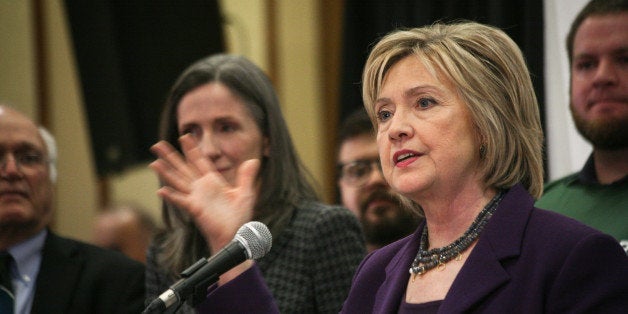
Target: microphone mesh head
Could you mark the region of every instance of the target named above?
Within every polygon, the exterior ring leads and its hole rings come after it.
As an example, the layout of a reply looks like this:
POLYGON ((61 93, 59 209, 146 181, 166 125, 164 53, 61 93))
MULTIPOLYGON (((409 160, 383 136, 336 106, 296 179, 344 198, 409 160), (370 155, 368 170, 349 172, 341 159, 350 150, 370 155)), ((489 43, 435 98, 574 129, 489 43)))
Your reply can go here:
POLYGON ((259 259, 269 252, 272 246, 272 236, 266 225, 257 221, 251 221, 240 227, 236 234, 235 239, 241 243, 246 249, 248 259, 259 259))

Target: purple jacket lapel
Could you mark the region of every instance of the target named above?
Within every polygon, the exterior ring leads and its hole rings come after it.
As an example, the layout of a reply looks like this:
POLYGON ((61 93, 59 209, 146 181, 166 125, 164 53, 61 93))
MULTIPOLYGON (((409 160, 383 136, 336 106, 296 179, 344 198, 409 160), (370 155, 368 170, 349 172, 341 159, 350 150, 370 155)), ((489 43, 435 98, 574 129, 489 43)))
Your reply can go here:
MULTIPOLYGON (((519 256, 524 231, 533 206, 533 198, 529 196, 522 186, 518 185, 513 187, 501 202, 496 212, 486 226, 476 246, 449 291, 443 303, 439 312, 444 313, 458 313, 467 311, 493 291, 509 281, 510 277, 501 264, 502 259, 519 256)), ((372 313, 385 313, 397 308, 405 291, 409 277, 408 269, 418 249, 420 231, 425 227, 423 222, 411 237, 405 240, 405 244, 392 258, 386 269, 386 278, 378 290, 372 313)))
POLYGON ((382 284, 376 296, 376 300, 374 304, 373 313, 380 313, 387 312, 382 309, 396 309, 399 305, 400 300, 405 293, 407 282, 409 278, 409 274, 408 270, 415 256, 418 249, 420 233, 424 226, 423 221, 403 247, 391 260, 385 271, 386 273, 386 279, 382 284))
POLYGON ((487 297, 495 290, 510 280, 510 276, 502 266, 502 261, 507 258, 519 256, 524 231, 533 206, 533 198, 526 193, 522 186, 516 185, 501 202, 498 209, 484 229, 476 246, 452 285, 439 312, 446 313, 457 313, 467 311, 480 301, 487 297))

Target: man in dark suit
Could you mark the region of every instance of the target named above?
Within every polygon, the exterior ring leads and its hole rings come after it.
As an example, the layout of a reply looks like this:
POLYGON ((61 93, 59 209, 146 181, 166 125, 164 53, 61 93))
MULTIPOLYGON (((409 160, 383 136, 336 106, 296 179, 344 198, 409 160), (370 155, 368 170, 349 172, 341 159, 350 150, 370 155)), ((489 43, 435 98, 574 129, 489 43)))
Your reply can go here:
POLYGON ((144 288, 144 268, 142 264, 131 260, 119 253, 102 249, 88 244, 56 236, 48 227, 53 215, 52 202, 56 173, 55 169, 56 147, 51 135, 24 115, 9 107, 0 105, 0 253, 11 255, 8 264, 10 281, 8 289, 13 300, 14 313, 139 313, 143 310, 144 288))

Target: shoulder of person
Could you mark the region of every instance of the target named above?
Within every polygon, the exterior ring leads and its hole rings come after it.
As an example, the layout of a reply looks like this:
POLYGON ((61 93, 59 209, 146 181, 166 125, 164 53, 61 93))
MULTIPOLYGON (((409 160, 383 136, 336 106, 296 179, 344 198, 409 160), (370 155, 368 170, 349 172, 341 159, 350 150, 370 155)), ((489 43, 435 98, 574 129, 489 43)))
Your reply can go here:
POLYGON ((335 225, 339 224, 346 227, 349 226, 355 226, 359 227, 359 222, 353 213, 344 207, 339 205, 330 205, 317 202, 309 202, 304 204, 296 209, 296 222, 300 221, 307 222, 307 224, 314 228, 326 228, 323 226, 331 224, 335 225))
POLYGON ((576 173, 573 173, 563 177, 549 182, 544 185, 544 193, 545 193, 559 186, 565 185, 578 178, 579 172, 574 172, 576 173))
POLYGON ((100 265, 104 268, 113 269, 120 271, 125 269, 133 271, 143 270, 145 266, 141 263, 131 259, 119 252, 112 250, 99 247, 85 242, 70 238, 60 236, 53 233, 49 233, 49 241, 53 244, 52 248, 61 251, 59 252, 65 254, 70 258, 78 258, 82 259, 87 263, 93 265, 100 265))
POLYGON ((529 223, 530 227, 526 232, 526 238, 523 242, 520 261, 520 265, 528 265, 519 269, 526 269, 525 276, 537 276, 543 273, 546 281, 551 290, 546 293, 547 303, 558 308, 547 308, 548 312, 571 312, 620 313, 620 311, 610 309, 623 307, 627 304, 625 296, 628 278, 628 256, 616 239, 609 235, 592 228, 572 219, 553 212, 540 209, 535 209, 529 223), (565 302, 570 302, 571 310, 567 309, 565 302), (529 269, 529 265, 536 265, 534 270, 529 269))
POLYGON ((535 208, 531 215, 526 233, 527 237, 531 237, 537 240, 527 241, 523 242, 539 245, 544 247, 551 246, 554 253, 569 255, 573 249, 581 247, 587 243, 598 243, 594 245, 608 244, 610 247, 615 246, 620 249, 619 243, 613 237, 574 219, 552 211, 538 208, 535 208))
POLYGON ((531 215, 528 227, 536 229, 544 229, 548 233, 567 233, 571 236, 586 236, 593 233, 597 233, 601 234, 601 232, 574 219, 550 210, 539 208, 534 208, 531 215))
POLYGON ((315 241, 334 241, 339 239, 350 238, 355 239, 354 243, 357 245, 364 245, 363 242, 362 228, 357 218, 347 209, 338 205, 329 205, 318 202, 307 202, 296 209, 295 216, 291 224, 295 233, 300 234, 315 241))
POLYGON ((306 215, 312 217, 356 217, 348 209, 340 205, 332 205, 326 204, 319 202, 315 202, 307 202, 298 207, 297 210, 300 215, 306 215))

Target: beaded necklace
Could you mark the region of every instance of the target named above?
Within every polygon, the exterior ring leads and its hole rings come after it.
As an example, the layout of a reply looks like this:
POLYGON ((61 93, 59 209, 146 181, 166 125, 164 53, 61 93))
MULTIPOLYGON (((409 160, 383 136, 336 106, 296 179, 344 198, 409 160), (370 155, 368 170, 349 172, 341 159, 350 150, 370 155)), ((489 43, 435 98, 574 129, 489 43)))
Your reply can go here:
POLYGON ((417 274, 421 275, 434 268, 444 269, 446 263, 453 259, 460 260, 462 251, 463 252, 477 239, 483 228, 493 214, 504 195, 504 191, 500 191, 484 208, 478 215, 470 226, 461 237, 445 247, 428 250, 429 244, 427 223, 422 232, 418 252, 409 270, 413 277, 413 282, 417 274))

